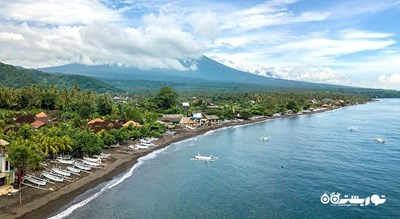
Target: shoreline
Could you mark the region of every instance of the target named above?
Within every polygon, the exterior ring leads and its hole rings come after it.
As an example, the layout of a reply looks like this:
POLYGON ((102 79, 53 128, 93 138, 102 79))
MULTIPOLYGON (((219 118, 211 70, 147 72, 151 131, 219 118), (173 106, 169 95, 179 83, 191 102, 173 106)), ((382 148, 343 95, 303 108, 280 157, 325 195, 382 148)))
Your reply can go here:
MULTIPOLYGON (((45 194, 39 197, 31 197, 31 199, 25 200, 22 205, 12 205, 8 211, 0 214, 0 218, 6 219, 21 218, 47 218, 53 215, 66 205, 72 202, 77 197, 88 190, 97 186, 100 184, 111 180, 118 175, 126 171, 138 162, 138 159, 153 152, 164 148, 174 143, 197 136, 201 135, 209 131, 221 129, 227 127, 250 125, 275 119, 293 117, 304 115, 310 115, 334 110, 343 108, 345 107, 338 107, 336 108, 332 108, 300 114, 290 114, 273 117, 263 117, 250 120, 246 120, 234 122, 224 123, 220 125, 208 126, 201 127, 195 130, 185 130, 173 136, 163 136, 159 141, 157 145, 151 149, 134 154, 125 154, 121 156, 104 168, 71 183, 67 185, 64 185, 59 189, 53 192, 45 194)), ((24 190, 22 190, 22 195, 24 195, 24 190)), ((116 149, 110 149, 115 152, 116 149)))

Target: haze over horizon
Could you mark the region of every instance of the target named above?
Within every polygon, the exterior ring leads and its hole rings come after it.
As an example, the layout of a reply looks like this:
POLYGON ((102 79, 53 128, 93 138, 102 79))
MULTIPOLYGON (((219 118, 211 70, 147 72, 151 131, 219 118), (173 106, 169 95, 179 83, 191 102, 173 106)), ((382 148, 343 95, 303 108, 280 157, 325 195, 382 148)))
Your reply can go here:
POLYGON ((135 0, 76 0, 64 1, 44 0, 40 1, 26 0, 0 1, 0 62, 32 68, 53 66, 75 63, 90 65, 105 64, 115 64, 143 69, 162 68, 175 69, 181 71, 191 70, 181 64, 180 60, 195 59, 205 55, 230 67, 245 71, 284 79, 379 88, 400 89, 400 30, 397 23, 400 18, 400 1, 353 0, 323 1, 310 0, 234 1, 215 1, 208 0, 195 2, 160 0, 155 1, 135 0))

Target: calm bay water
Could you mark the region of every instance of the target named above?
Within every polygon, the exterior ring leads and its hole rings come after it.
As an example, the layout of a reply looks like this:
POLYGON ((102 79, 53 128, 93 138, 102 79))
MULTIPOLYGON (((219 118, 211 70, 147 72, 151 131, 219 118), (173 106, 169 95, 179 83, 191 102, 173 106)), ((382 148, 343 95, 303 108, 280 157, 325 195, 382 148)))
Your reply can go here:
POLYGON ((84 194, 60 211, 55 217, 78 218, 391 218, 400 217, 400 99, 391 99, 368 104, 349 107, 326 113, 272 120, 267 122, 215 131, 198 137, 174 144, 163 150, 141 159, 137 165, 111 182, 105 183, 84 194), (330 194, 337 191, 343 195, 357 195, 363 198, 376 194, 386 196, 386 203, 376 206, 372 204, 366 206, 335 206, 321 204, 320 198, 325 193, 330 194), (219 156, 219 160, 208 163, 189 160, 198 152, 205 155, 219 156), (386 139, 386 144, 375 143, 373 139, 380 136, 386 139), (262 136, 269 136, 273 139, 268 142, 261 142, 257 139, 262 136), (350 126, 358 127, 357 131, 351 132, 347 130, 350 126))

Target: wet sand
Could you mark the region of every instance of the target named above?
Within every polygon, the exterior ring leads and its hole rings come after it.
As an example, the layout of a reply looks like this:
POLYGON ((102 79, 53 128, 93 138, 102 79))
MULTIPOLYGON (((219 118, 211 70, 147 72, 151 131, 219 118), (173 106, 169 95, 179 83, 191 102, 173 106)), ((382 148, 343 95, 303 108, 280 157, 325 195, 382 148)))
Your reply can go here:
MULTIPOLYGON (((22 205, 19 204, 19 195, 4 197, 0 197, 0 218, 4 219, 21 218, 47 218, 55 213, 64 206, 72 202, 78 196, 88 190, 95 187, 101 183, 109 181, 114 177, 126 171, 136 163, 140 157, 144 156, 154 151, 165 147, 173 143, 199 135, 203 134, 211 130, 219 129, 225 127, 249 124, 279 118, 298 116, 296 114, 274 117, 265 117, 249 120, 225 123, 221 125, 207 126, 198 128, 194 130, 181 129, 174 135, 160 137, 160 140, 156 142, 156 146, 150 149, 131 153, 133 152, 122 153, 122 148, 112 148, 106 153, 111 153, 114 161, 112 162, 107 162, 107 165, 101 169, 78 179, 72 183, 64 183, 57 185, 53 191, 43 191, 32 188, 26 187, 22 190, 22 205)), ((327 110, 321 110, 321 111, 305 113, 303 115, 329 111, 327 110)), ((129 144, 128 143, 121 146, 126 148, 129 144)))

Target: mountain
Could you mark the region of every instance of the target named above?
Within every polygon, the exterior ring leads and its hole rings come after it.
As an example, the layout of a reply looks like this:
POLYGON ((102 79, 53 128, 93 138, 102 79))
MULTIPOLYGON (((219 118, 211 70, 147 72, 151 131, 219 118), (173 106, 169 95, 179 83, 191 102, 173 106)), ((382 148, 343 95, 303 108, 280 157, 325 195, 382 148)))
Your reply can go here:
POLYGON ((76 83, 79 84, 80 88, 84 90, 92 90, 98 92, 120 92, 121 90, 114 87, 106 83, 95 78, 80 75, 60 74, 52 74, 43 72, 38 70, 30 69, 26 69, 21 67, 17 67, 10 65, 5 64, 0 62, 0 86, 4 86, 20 88, 21 87, 35 85, 48 87, 54 85, 60 88, 72 88, 76 83))
POLYGON ((378 89, 358 88, 346 86, 304 82, 280 79, 261 76, 250 73, 237 70, 229 67, 203 56, 201 59, 180 61, 182 65, 193 70, 182 71, 163 69, 142 70, 137 68, 114 65, 106 65, 88 66, 80 64, 69 64, 61 66, 42 68, 42 71, 53 73, 58 73, 76 74, 95 77, 116 87, 127 91, 136 92, 148 92, 153 91, 163 86, 170 86, 179 91, 184 92, 189 91, 193 92, 210 91, 221 91, 225 92, 240 91, 252 91, 263 92, 281 90, 312 90, 345 93, 359 94, 371 97, 387 97, 400 96, 400 92, 378 89))
POLYGON ((58 72, 63 73, 69 73, 90 76, 103 79, 120 80, 140 80, 166 82, 182 83, 195 82, 203 82, 207 81, 212 82, 250 84, 267 86, 272 87, 297 88, 322 87, 339 87, 334 85, 320 84, 271 78, 261 76, 237 70, 226 66, 204 56, 197 60, 183 61, 180 63, 189 69, 194 63, 196 67, 194 70, 181 71, 162 69, 142 70, 136 68, 113 65, 107 65, 89 66, 78 64, 70 64, 61 66, 44 68, 40 69, 42 71, 54 73, 58 72))

